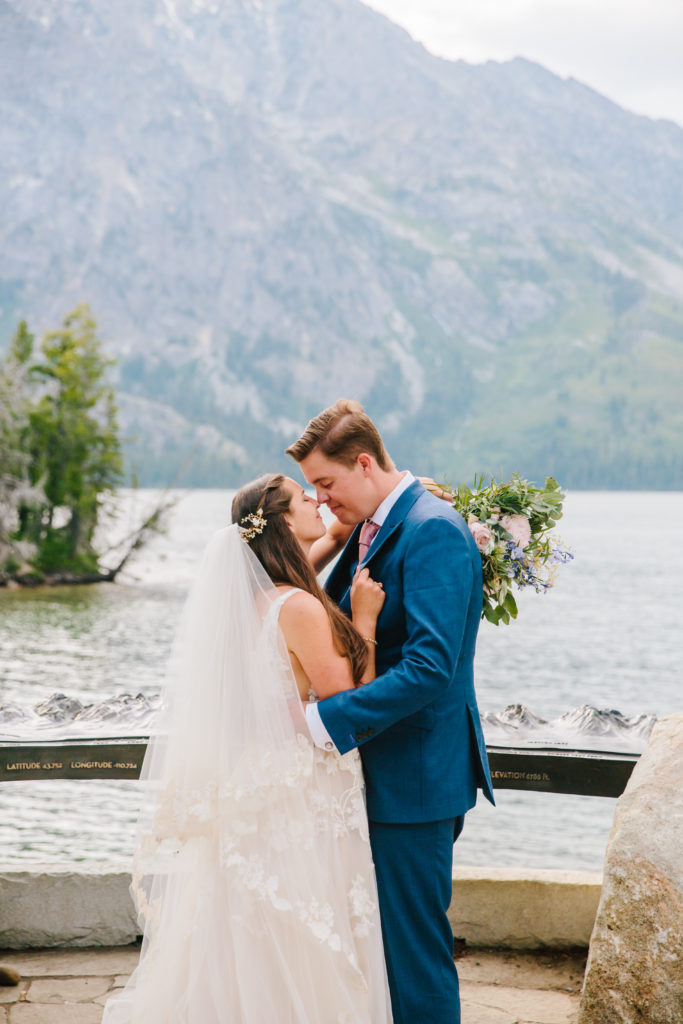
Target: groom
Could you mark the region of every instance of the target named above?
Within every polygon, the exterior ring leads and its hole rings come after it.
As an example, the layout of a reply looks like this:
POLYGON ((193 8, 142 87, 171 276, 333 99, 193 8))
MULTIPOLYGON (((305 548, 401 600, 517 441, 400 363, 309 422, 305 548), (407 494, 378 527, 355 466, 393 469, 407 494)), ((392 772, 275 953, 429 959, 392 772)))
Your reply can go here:
POLYGON ((372 578, 382 583, 387 597, 378 621, 376 655, 377 679, 358 689, 342 692, 308 707, 309 728, 317 745, 343 753, 360 746, 364 769, 371 843, 376 872, 394 1024, 460 1024, 458 975, 453 961, 453 936, 446 913, 451 899, 453 842, 462 830, 465 812, 475 804, 479 787, 493 804, 490 776, 473 683, 473 657, 482 604, 481 558, 465 522, 451 506, 427 492, 412 474, 396 470, 377 430, 359 403, 342 399, 315 417, 287 452, 298 462, 305 478, 341 523, 356 526, 326 584, 327 592, 350 616, 350 588, 358 565, 368 566, 372 578))

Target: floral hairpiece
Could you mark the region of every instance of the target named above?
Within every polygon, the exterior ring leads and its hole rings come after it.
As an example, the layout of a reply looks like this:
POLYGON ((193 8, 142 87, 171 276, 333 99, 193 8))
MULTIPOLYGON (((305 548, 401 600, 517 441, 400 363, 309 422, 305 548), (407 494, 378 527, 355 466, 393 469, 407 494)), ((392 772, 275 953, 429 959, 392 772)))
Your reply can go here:
POLYGON ((263 514, 263 509, 260 505, 255 513, 251 513, 241 519, 240 524, 251 524, 246 526, 240 525, 239 530, 241 538, 247 543, 256 535, 262 533, 267 521, 263 514))

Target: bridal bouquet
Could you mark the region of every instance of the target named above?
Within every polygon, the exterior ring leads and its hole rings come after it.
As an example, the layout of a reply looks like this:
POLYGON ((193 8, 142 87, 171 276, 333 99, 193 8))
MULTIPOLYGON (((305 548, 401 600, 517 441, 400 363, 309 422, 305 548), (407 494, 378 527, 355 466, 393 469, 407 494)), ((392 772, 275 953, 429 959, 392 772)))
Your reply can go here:
POLYGON ((497 625, 517 617, 517 605, 511 590, 513 583, 519 588, 533 587, 537 592, 543 592, 553 586, 558 567, 573 559, 573 554, 550 532, 561 517, 565 495, 554 478, 547 478, 544 487, 536 487, 514 474, 508 482, 500 483, 493 480, 485 485, 483 476, 475 480, 472 489, 463 484, 456 487, 444 486, 443 491, 452 498, 454 507, 465 518, 482 557, 484 592, 482 617, 497 625))

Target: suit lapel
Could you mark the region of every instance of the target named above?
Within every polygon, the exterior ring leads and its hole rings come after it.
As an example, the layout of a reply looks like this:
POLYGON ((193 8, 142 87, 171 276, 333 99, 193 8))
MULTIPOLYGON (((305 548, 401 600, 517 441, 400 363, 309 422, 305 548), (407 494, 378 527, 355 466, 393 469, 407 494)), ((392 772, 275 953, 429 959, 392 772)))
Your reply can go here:
MULTIPOLYGON (((368 565, 376 556, 391 536, 401 525, 410 509, 424 491, 423 486, 416 479, 400 496, 392 508, 370 547, 363 565, 368 565)), ((361 524, 358 524, 349 539, 327 581, 325 589, 338 605, 342 602, 350 587, 352 578, 352 571, 358 559, 358 546, 361 524)))
POLYGON ((352 564, 357 561, 358 551, 358 541, 362 524, 358 524, 348 540, 338 560, 326 582, 325 589, 335 602, 339 603, 350 584, 352 564))
POLYGON ((416 480, 403 492, 390 510, 388 515, 370 547, 363 565, 367 565, 374 559, 390 537, 403 522, 408 512, 424 490, 423 486, 416 480))

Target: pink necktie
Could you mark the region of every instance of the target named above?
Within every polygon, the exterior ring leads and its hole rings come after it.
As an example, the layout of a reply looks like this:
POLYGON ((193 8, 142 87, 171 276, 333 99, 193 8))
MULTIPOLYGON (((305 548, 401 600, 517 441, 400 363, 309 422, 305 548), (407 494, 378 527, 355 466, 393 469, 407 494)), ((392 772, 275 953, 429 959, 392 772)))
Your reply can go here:
POLYGON ((359 539, 359 563, 362 563, 366 557, 371 543, 380 528, 378 525, 371 520, 366 520, 361 529, 359 539))

